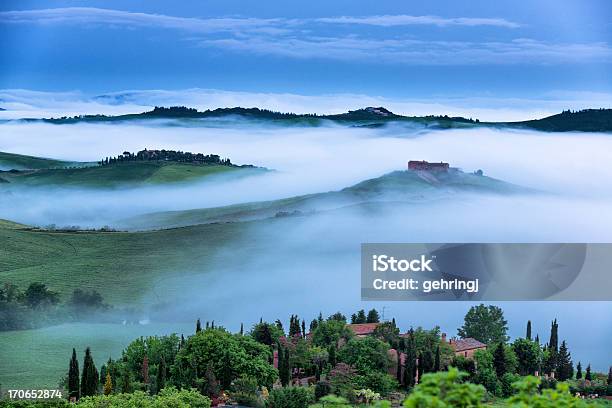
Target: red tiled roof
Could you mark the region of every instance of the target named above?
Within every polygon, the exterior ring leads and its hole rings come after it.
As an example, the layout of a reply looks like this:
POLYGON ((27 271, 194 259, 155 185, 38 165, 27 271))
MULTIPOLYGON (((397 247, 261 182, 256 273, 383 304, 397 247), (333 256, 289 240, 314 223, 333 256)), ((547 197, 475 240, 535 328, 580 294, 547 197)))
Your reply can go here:
POLYGON ((376 328, 380 323, 363 323, 361 324, 348 324, 347 327, 353 331, 355 335, 368 335, 373 333, 376 328))
POLYGON ((482 348, 486 348, 486 344, 483 343, 473 338, 466 338, 462 339, 452 339, 449 343, 452 348, 457 352, 465 351, 469 350, 482 348))

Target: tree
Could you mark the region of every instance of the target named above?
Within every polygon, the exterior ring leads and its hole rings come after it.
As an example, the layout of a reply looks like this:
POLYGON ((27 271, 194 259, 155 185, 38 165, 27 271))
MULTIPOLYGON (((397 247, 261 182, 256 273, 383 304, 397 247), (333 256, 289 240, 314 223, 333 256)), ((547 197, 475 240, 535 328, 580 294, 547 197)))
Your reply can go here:
POLYGON ((507 331, 507 322, 504 318, 503 312, 501 308, 491 305, 487 306, 480 304, 480 305, 471 307, 464 319, 464 323, 462 327, 458 329, 458 334, 463 338, 473 338, 487 344, 505 342, 508 340, 507 331))
POLYGON ((406 356, 404 368, 404 382, 405 387, 410 388, 415 384, 416 371, 417 367, 416 365, 417 353, 414 338, 414 330, 411 328, 408 334, 408 339, 406 343, 406 356))
POLYGON ((172 378, 175 385, 182 387, 192 387, 197 383, 201 383, 209 363, 213 364, 212 368, 214 375, 218 378, 222 378, 226 370, 230 370, 232 379, 243 377, 256 377, 259 386, 271 386, 277 377, 276 371, 270 364, 272 350, 267 346, 256 341, 250 336, 241 336, 237 334, 230 334, 222 328, 205 330, 187 338, 185 344, 176 355, 175 362, 172 366, 172 378))
POLYGON ((433 371, 436 372, 440 371, 441 367, 440 362, 440 348, 439 345, 436 349, 435 359, 434 362, 434 366, 433 371))
POLYGON ((75 349, 73 348, 72 356, 70 362, 69 366, 68 379, 68 393, 69 399, 73 399, 78 400, 80 396, 79 374, 79 367, 75 349))
POLYGON ((160 363, 158 366, 157 372, 156 383, 156 389, 158 393, 165 388, 167 372, 167 368, 165 360, 162 355, 162 357, 160 363))
POLYGON ((585 375, 585 380, 591 381, 592 379, 591 370, 591 366, 592 365, 588 364, 585 375))
POLYGON ((53 291, 49 290, 45 284, 39 282, 35 282, 30 284, 24 293, 21 295, 25 304, 31 308, 40 308, 49 306, 57 304, 59 301, 59 297, 58 293, 53 291))
POLYGON ((544 371, 548 373, 556 372, 558 364, 558 324, 556 318, 551 325, 551 329, 550 336, 547 349, 548 353, 547 357, 544 362, 543 367, 544 371))
POLYGON ((110 373, 107 372, 106 374, 106 378, 103 389, 104 395, 110 395, 112 392, 112 381, 110 373))
POLYGON ((376 309, 372 309, 368 312, 367 316, 366 323, 379 323, 380 321, 380 317, 378 312, 376 309))
POLYGON ((148 357, 146 354, 143 359, 142 365, 142 369, 141 373, 145 389, 148 389, 149 383, 149 364, 148 357))
POLYGON ((507 371, 506 366, 506 358, 504 348, 504 343, 499 343, 496 348, 493 355, 493 365, 497 375, 500 380, 507 371))
POLYGON ((582 368, 580 360, 577 365, 576 376, 575 378, 578 379, 582 379, 583 374, 582 373, 582 368))
POLYGON ((564 381, 573 378, 573 366, 570 353, 568 349, 565 341, 562 341, 561 346, 559 350, 557 366, 557 379, 560 381, 564 381))
POLYGON ((612 365, 609 369, 609 371, 607 381, 607 385, 612 385, 612 365))
POLYGON ((202 329, 201 324, 201 320, 198 318, 196 322, 196 331, 194 332, 198 333, 201 332, 202 329))
POLYGON ((360 374, 364 375, 370 371, 386 371, 389 366, 390 360, 388 354, 389 346, 385 343, 373 337, 367 337, 362 339, 354 338, 348 341, 345 346, 340 349, 338 354, 339 360, 357 369, 360 374))
POLYGON ((279 378, 282 385, 284 387, 288 385, 291 379, 290 366, 290 355, 288 349, 279 345, 278 352, 278 364, 279 378))
POLYGON ((81 382, 81 397, 93 396, 97 394, 99 379, 99 375, 92 357, 90 348, 87 346, 85 353, 81 382))
POLYGON ((328 350, 329 358, 328 356, 329 364, 330 364, 332 368, 337 364, 336 347, 336 345, 334 344, 330 344, 328 350))
POLYGON ((531 322, 532 321, 528 320, 527 325, 526 334, 526 338, 527 340, 531 340, 532 338, 532 333, 531 335, 532 330, 531 326, 531 322))
POLYGON ((528 375, 534 375, 536 371, 538 371, 541 363, 542 353, 539 345, 535 342, 525 339, 517 338, 512 345, 512 348, 517 357, 518 366, 517 367, 518 373, 523 376, 528 375))
MULTIPOLYGON (((329 316, 327 320, 330 321, 335 321, 342 322, 346 324, 346 316, 344 315, 340 312, 336 312, 335 314, 329 316)), ((320 324, 322 320, 321 318, 320 322, 320 324)))
POLYGON ((359 324, 366 323, 367 319, 364 309, 362 309, 358 311, 357 314, 353 314, 351 317, 351 323, 354 324, 359 324))

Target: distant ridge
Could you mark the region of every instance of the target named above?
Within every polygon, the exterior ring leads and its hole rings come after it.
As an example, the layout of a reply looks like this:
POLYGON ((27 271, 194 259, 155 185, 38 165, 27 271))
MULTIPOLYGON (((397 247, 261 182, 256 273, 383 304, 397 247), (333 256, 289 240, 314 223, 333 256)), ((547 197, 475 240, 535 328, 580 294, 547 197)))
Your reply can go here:
POLYGON ((302 114, 279 112, 255 107, 249 108, 238 107, 209 109, 203 111, 183 106, 160 107, 147 112, 114 116, 100 115, 85 115, 69 117, 35 119, 27 118, 22 120, 31 121, 42 121, 59 124, 83 122, 101 122, 155 119, 195 119, 239 117, 247 119, 265 121, 281 121, 285 124, 295 124, 316 126, 325 121, 338 122, 360 127, 379 127, 391 122, 409 122, 431 128, 461 128, 482 126, 524 128, 553 132, 579 131, 590 132, 612 132, 612 109, 588 109, 577 111, 567 111, 541 119, 516 122, 481 122, 477 119, 458 117, 450 117, 446 115, 408 116, 396 114, 383 107, 367 107, 338 114, 321 115, 315 114, 302 114))

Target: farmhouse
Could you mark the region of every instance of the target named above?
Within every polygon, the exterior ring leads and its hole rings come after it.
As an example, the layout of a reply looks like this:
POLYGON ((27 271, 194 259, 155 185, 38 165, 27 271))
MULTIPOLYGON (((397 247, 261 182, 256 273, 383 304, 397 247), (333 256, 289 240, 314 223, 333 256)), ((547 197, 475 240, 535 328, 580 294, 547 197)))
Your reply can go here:
POLYGON ((375 330, 381 323, 361 323, 359 324, 347 324, 347 328, 348 328, 354 333, 356 337, 365 337, 373 334, 375 330))
POLYGON ((425 161, 412 161, 412 160, 408 162, 408 170, 417 171, 443 172, 447 172, 449 169, 449 163, 441 162, 437 163, 432 163, 425 161))
MULTIPOLYGON (((458 339, 452 338, 447 342, 453 349, 456 356, 462 356, 466 358, 473 358, 474 353, 479 350, 484 350, 488 347, 483 343, 473 338, 462 338, 458 339)), ((445 342, 446 340, 446 334, 442 334, 442 341, 445 342)))

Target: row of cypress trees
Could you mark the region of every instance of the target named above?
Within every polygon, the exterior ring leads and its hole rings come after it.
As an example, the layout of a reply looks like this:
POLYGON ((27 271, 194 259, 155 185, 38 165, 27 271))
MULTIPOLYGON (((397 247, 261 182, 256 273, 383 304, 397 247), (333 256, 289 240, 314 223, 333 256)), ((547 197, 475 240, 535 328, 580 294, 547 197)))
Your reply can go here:
POLYGON ((99 374, 92 357, 90 348, 86 347, 82 373, 80 373, 78 359, 77 361, 76 351, 73 347, 72 356, 69 364, 68 379, 68 389, 69 399, 73 400, 77 400, 83 397, 96 395, 98 390, 99 374))

